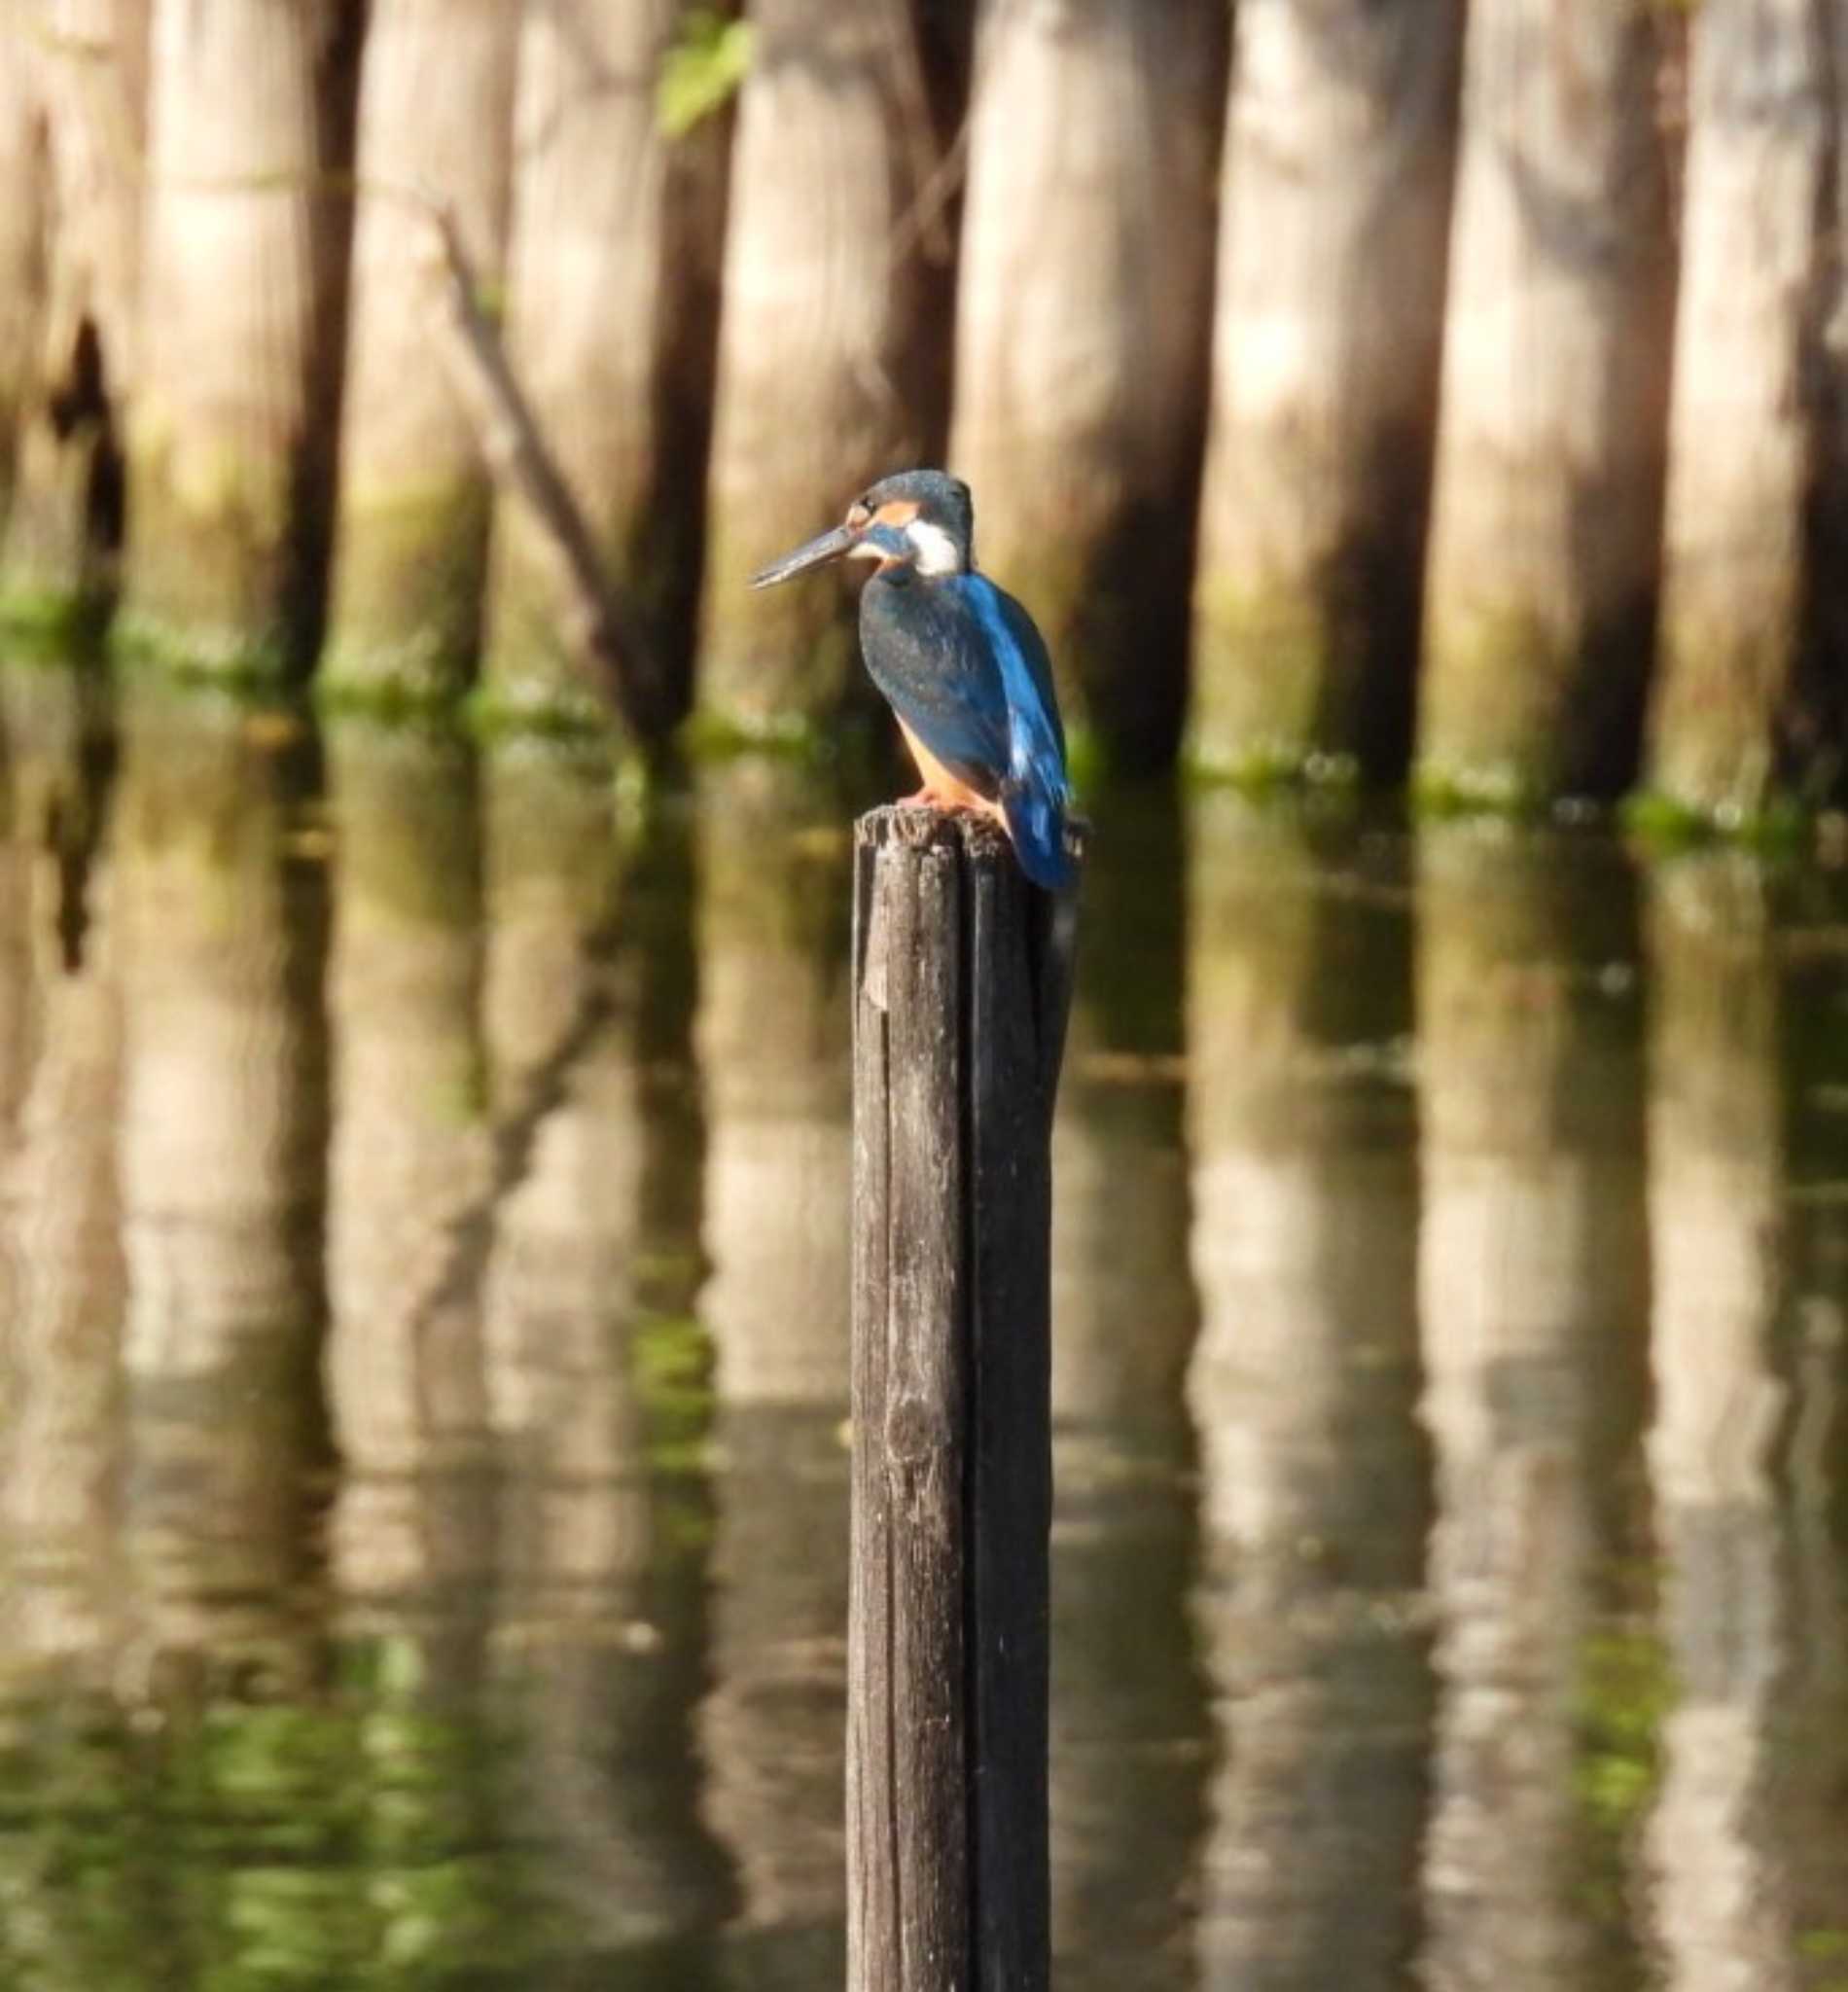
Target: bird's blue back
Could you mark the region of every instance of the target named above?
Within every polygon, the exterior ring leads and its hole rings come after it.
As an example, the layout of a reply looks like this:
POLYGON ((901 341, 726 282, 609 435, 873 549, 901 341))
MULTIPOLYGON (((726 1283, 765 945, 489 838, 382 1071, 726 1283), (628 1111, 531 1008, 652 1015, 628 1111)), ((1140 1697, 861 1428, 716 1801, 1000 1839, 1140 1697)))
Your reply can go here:
POLYGON ((871 578, 861 600, 862 643, 869 671, 901 719, 932 754, 979 794, 999 800, 1023 869, 1034 881, 1052 890, 1068 882, 1073 869, 1064 844, 1064 821, 1070 799, 1063 735, 1046 645, 1023 607, 984 576, 974 572, 929 577, 899 570, 871 578))

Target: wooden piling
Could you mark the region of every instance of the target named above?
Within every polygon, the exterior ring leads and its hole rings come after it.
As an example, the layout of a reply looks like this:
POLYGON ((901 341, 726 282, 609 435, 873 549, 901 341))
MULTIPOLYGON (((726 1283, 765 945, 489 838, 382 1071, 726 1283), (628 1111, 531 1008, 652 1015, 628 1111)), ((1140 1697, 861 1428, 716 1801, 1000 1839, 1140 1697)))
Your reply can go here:
MULTIPOLYGON (((699 9, 688 0, 643 0, 643 4, 581 9, 524 8, 520 23, 513 242, 506 315, 508 356, 574 498, 609 587, 629 599, 635 627, 626 633, 633 694, 622 702, 630 729, 659 734, 682 717, 690 695, 691 637, 697 598, 730 132, 729 117, 711 117, 673 136, 662 126, 660 83, 699 9)), ((505 725, 599 717, 575 624, 580 623, 549 523, 521 494, 504 491, 496 506, 482 675, 484 708, 505 725)))
POLYGON ((1026 601, 1049 642, 1069 728, 1122 766, 1156 767, 1172 757, 1183 717, 1191 521, 1205 423, 1214 246, 1215 170, 1225 97, 1229 10, 1218 0, 1098 0, 1053 9, 979 0, 956 309, 954 413, 947 459, 977 492, 981 560, 1026 601))
POLYGON ((1048 1793, 1050 1120, 1070 992, 1072 901, 1029 889, 1000 833, 982 821, 899 806, 871 811, 857 826, 855 894, 852 1586, 849 1617, 847 1777, 849 1992, 965 1992, 971 1987, 1045 1988, 1048 1974, 1048 1793))
POLYGON ((1651 9, 1513 0, 1468 11, 1427 571, 1416 779, 1434 802, 1520 807, 1554 794, 1613 793, 1632 777, 1638 749, 1658 566, 1673 256, 1656 111, 1666 21, 1651 9))
POLYGON ((156 0, 153 6, 135 387, 125 423, 128 530, 119 637, 203 673, 231 677, 303 667, 318 647, 335 488, 352 202, 340 182, 350 171, 365 9, 359 0, 298 0, 254 8, 235 0, 156 0))
POLYGON ((513 166, 514 80, 521 26, 520 11, 498 0, 375 0, 370 9, 356 142, 361 197, 355 211, 328 647, 320 665, 322 686, 351 694, 439 700, 464 689, 478 641, 493 492, 469 406, 431 345, 447 275, 432 245, 426 188, 445 206, 485 292, 503 286, 513 166))
POLYGON ((1202 493, 1196 568, 1191 757, 1204 768, 1248 779, 1365 766, 1371 776, 1397 779, 1408 752, 1444 294, 1464 7, 1455 0, 1387 9, 1360 0, 1251 0, 1238 8, 1221 180, 1219 277, 1213 313, 1212 417, 1202 493))
POLYGON ((148 0, 4 0, 0 13, 0 181, 7 212, 0 224, 0 600, 10 621, 54 626, 76 610, 100 605, 114 584, 123 522, 122 422, 135 375, 142 188, 137 166, 145 145, 150 10, 148 0))
POLYGON ((945 225, 922 226, 940 188, 945 136, 932 97, 940 58, 923 16, 937 11, 953 31, 960 9, 915 9, 909 0, 761 0, 750 9, 754 53, 740 92, 732 146, 707 491, 696 695, 702 725, 716 737, 777 738, 830 726, 842 708, 871 701, 853 662, 851 599, 841 587, 788 588, 752 599, 745 579, 792 540, 829 524, 860 484, 906 465, 939 460, 945 427, 951 239, 945 225))
POLYGON ((1804 644, 1805 546, 1818 443, 1814 327, 1827 247, 1823 219, 1830 123, 1823 50, 1826 12, 1801 0, 1715 0, 1692 15, 1681 279, 1673 366, 1658 666, 1650 717, 1646 781, 1674 807, 1728 825, 1759 815, 1802 761, 1791 699, 1804 644))

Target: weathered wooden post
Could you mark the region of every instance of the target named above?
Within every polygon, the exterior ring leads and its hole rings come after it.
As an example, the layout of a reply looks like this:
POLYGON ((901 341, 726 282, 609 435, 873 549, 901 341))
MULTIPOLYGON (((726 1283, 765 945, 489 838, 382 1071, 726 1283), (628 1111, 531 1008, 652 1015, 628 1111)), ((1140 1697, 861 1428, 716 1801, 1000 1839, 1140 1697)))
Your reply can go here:
POLYGON ((1818 434, 1816 305, 1827 240, 1825 190, 1830 143, 1825 11, 1800 0, 1722 0, 1693 14, 1680 290, 1672 371, 1659 660, 1650 718, 1646 781, 1674 808, 1728 824, 1757 817, 1800 763, 1795 694, 1806 640, 1806 568, 1818 434))
POLYGON ((1216 0, 1097 0, 1052 9, 978 0, 957 295, 951 463, 982 496, 983 564, 1010 577, 1047 636, 1073 737, 1087 736, 1116 762, 1147 767, 1171 759, 1183 715, 1191 517, 1205 423, 1213 281, 1215 169, 1223 111, 1230 9, 1216 0))
POLYGON ((847 1818, 849 1992, 1038 1992, 1048 1980, 1048 1794, 1050 1120, 1069 1001, 1074 897, 1030 889, 1001 834, 981 820, 892 806, 863 816, 856 831, 855 897, 852 1580, 848 1661, 847 1818))

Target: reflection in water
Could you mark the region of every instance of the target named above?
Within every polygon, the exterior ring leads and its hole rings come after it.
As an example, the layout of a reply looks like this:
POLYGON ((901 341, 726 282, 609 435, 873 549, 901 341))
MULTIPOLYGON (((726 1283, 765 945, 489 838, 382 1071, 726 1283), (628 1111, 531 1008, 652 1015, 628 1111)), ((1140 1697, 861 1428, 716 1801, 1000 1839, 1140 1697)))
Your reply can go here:
POLYGON ((1786 1300, 1773 1344, 1793 1390, 1781 1462, 1789 1502, 1791 1589, 1786 1618, 1788 1652, 1783 1733, 1792 1762, 1781 1793, 1787 1822, 1779 1856, 1788 1861, 1795 1941, 1812 1986, 1848 1977, 1848 895, 1840 880, 1810 876, 1783 882, 1768 942, 1778 977, 1780 1054, 1790 1174, 1784 1190, 1790 1210, 1783 1279, 1786 1300))
POLYGON ((115 925, 103 910, 107 881, 94 871, 73 873, 66 861, 72 836, 101 800, 85 780, 85 704, 78 682, 40 672, 3 674, 8 829, 0 859, 0 1402, 5 1407, 0 1453, 0 1674, 62 1663, 89 1671, 121 1630, 113 1501, 123 1292, 121 1211, 114 1157, 122 1018, 113 967, 115 925), (89 913, 85 946, 73 960, 65 950, 75 898, 89 913))
POLYGON ((370 1861, 379 1946, 452 1967, 490 1939, 494 1868, 476 1898, 465 1879, 494 1838, 494 1796, 482 1750, 484 1658, 496 1546, 479 1284, 491 1166, 479 1017, 481 938, 475 766, 460 746, 414 732, 384 733, 355 722, 336 724, 328 743, 335 898, 327 987, 333 1087, 327 1210, 327 1398, 341 1467, 329 1526, 333 1592, 362 1771, 354 1800, 370 1861))
POLYGON ((850 854, 841 805, 815 794, 789 765, 737 761, 700 775, 697 912, 700 992, 695 1037, 706 1100, 705 1247, 712 1270, 699 1303, 714 1343, 716 1481, 710 1688, 700 1717, 707 1822, 735 1861, 743 1895, 735 1983, 795 1988, 840 1982, 844 1967, 843 1780, 847 1516, 846 1415, 849 1186, 847 916, 850 854))
POLYGON ((1187 1261, 1188 1194, 1181 1132, 1180 1042, 1181 868, 1174 799, 1151 794, 1108 800, 1096 814, 1095 836, 1114 858, 1096 876, 1084 918, 1096 945, 1080 944, 1080 975, 1053 1144, 1052 1361, 1054 1488, 1051 1563, 1051 1725, 1050 1792, 1052 1936, 1067 1992, 1184 1983, 1189 1892, 1202 1803, 1204 1713, 1185 1605, 1195 1551, 1184 1376, 1196 1312, 1187 1261))
POLYGON ((1646 1288, 1634 1001, 1611 968, 1634 958, 1626 879, 1613 864, 1572 849, 1465 828, 1430 834, 1419 855, 1417 980, 1423 1202, 1418 1273, 1427 1421, 1436 1452, 1439 1510, 1430 1551, 1440 1699, 1425 1877, 1429 1928, 1423 1968, 1434 1992, 1491 1986, 1546 1992, 1604 1982, 1617 1911, 1619 1835, 1599 1841, 1581 1806, 1634 1803, 1624 1780, 1634 1765, 1594 1758, 1581 1721, 1598 1724, 1622 1691, 1605 1678, 1627 1649, 1600 1628, 1598 1583, 1624 1544, 1616 1531, 1617 1481, 1638 1423, 1646 1288))
POLYGON ((1430 1690, 1415 1612, 1427 1511, 1427 1468, 1416 1423, 1415 1196, 1408 1100, 1391 1062, 1407 1012, 1404 899, 1360 856, 1342 864, 1318 859, 1296 823, 1251 816, 1233 797, 1205 796, 1191 816, 1189 988, 1194 1263, 1205 1312, 1190 1388, 1201 1437, 1209 1556, 1198 1602, 1221 1738, 1198 1942, 1203 1986, 1298 1991, 1393 1986, 1412 1947, 1430 1690))
POLYGON ((324 1143, 322 1066, 314 1007, 319 972, 317 882, 290 865, 285 849, 286 769, 238 709, 144 691, 128 698, 114 821, 110 907, 123 1017, 120 1175, 129 1301, 125 1326, 125 1547, 150 1657, 183 1653, 302 1675, 306 1658, 296 1602, 302 1576, 302 1493, 315 1439, 319 1171, 324 1143))
POLYGON ((1788 1717, 1778 1740, 1788 1747, 1790 1767, 1781 1791, 1786 1825, 1778 1854, 1789 1863, 1788 1888, 1798 1955, 1839 1973, 1848 1953, 1848 1207, 1837 1193, 1819 1227, 1814 1284, 1804 1283, 1793 1294, 1796 1325, 1795 1412, 1788 1431, 1792 1512, 1792 1592, 1786 1618, 1788 1717))
MULTIPOLYGON (((784 765, 742 761, 637 795, 583 748, 462 744, 346 721, 329 732, 323 804, 301 723, 195 698, 17 669, 0 672, 6 788, 0 903, 0 1983, 55 1992, 300 1986, 766 1992, 840 1982, 847 1258, 846 804, 784 765)), ((1841 878, 1705 855, 1648 874, 1641 962, 1623 857, 1595 839, 1436 831, 1422 847, 1205 795, 1172 800, 1103 798, 1056 1156, 1053 1875, 1058 1981, 1072 1992, 1608 1987, 1830 1987, 1848 1953, 1848 953, 1841 878)))
POLYGON ((459 746, 413 732, 385 733, 351 722, 336 726, 329 742, 331 821, 337 853, 335 909, 327 995, 334 1058, 327 1262, 331 1319, 326 1370, 335 1437, 343 1464, 331 1527, 335 1585, 350 1631, 431 1640, 423 1663, 474 1679, 493 1555, 479 1285, 466 1274, 480 1257, 490 1163, 478 1014, 481 940, 474 763, 459 746))
POLYGON ((1648 1448, 1664 1566, 1662 1625, 1675 1687, 1663 1729, 1663 1778, 1648 1832, 1656 1929, 1671 1987, 1747 1985, 1772 1992, 1800 1983, 1779 1851, 1789 1796, 1779 1788, 1791 1759, 1780 1743, 1789 1660, 1789 1559, 1770 1467, 1786 1396, 1771 1368, 1770 1335, 1778 1298, 1782 1138, 1776 987, 1763 877, 1749 861, 1727 855, 1681 862, 1651 881, 1648 931, 1652 997, 1649 1073, 1650 1212, 1653 1287, 1654 1422, 1648 1448))
POLYGON ((553 1894, 569 1907, 584 1950, 615 1952, 706 1928, 724 1911, 724 1873, 694 1813, 692 1724, 698 1684, 697 1567, 673 1494, 657 1480, 637 1300, 637 1269, 648 1248, 644 1174, 676 1158, 651 1152, 647 1066, 651 983, 675 964, 635 913, 664 834, 659 823, 619 844, 610 771, 603 758, 512 745, 494 754, 485 772, 486 976, 485 1035, 494 1125, 530 1147, 520 1179, 497 1207, 484 1297, 486 1376, 502 1500, 493 1659, 502 1716, 519 1746, 510 1771, 522 1836, 547 1850, 553 1894))

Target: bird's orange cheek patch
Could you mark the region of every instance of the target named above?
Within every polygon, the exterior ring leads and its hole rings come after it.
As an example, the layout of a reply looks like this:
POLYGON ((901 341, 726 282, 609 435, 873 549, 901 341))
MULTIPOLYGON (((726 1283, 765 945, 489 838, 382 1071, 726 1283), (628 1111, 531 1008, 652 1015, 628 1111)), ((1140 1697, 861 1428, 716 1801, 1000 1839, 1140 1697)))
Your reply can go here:
POLYGON ((920 508, 915 501, 892 500, 881 505, 873 516, 875 521, 901 530, 917 517, 920 508))

